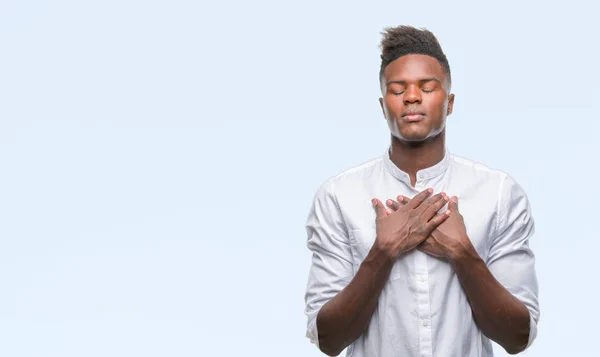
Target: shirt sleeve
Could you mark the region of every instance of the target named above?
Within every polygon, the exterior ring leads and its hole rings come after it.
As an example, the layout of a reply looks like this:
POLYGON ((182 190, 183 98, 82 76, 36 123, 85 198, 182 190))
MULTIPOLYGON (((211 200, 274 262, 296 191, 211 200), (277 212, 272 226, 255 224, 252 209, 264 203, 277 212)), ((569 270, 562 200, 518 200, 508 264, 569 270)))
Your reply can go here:
POLYGON ((317 191, 306 222, 307 240, 307 245, 312 254, 306 293, 305 298, 305 313, 307 317, 307 331, 306 336, 319 348, 318 334, 316 321, 317 315, 322 306, 343 289, 351 280, 353 275, 352 258, 347 231, 342 215, 334 195, 331 181, 327 181, 317 191))
POLYGON ((501 186, 498 207, 495 238, 491 245, 487 263, 489 270, 502 285, 525 305, 529 312, 530 320, 530 330, 527 348, 532 344, 537 334, 537 325, 540 314, 538 299, 538 285, 535 267, 535 256, 529 245, 529 240, 534 233, 535 227, 528 198, 523 190, 510 176, 506 176, 501 186))

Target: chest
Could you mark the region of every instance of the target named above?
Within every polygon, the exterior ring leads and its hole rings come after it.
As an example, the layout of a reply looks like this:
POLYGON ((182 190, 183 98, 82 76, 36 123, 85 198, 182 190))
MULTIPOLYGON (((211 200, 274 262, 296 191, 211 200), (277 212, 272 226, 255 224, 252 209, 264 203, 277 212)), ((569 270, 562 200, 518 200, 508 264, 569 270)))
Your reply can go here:
MULTIPOLYGON (((459 211, 463 217, 467 234, 481 258, 486 261, 493 237, 496 218, 497 191, 491 190, 486 187, 481 188, 464 185, 459 182, 441 181, 435 182, 428 182, 426 186, 411 187, 399 182, 391 182, 382 184, 377 187, 364 188, 357 191, 356 195, 345 198, 345 201, 340 203, 353 253, 354 265, 358 266, 366 256, 371 248, 376 238, 375 211, 371 204, 372 198, 377 198, 384 203, 388 199, 396 200, 397 196, 401 195, 411 198, 429 187, 433 188, 435 193, 444 192, 450 196, 458 196, 459 211)), ((440 211, 441 212, 448 207, 444 206, 440 211)))

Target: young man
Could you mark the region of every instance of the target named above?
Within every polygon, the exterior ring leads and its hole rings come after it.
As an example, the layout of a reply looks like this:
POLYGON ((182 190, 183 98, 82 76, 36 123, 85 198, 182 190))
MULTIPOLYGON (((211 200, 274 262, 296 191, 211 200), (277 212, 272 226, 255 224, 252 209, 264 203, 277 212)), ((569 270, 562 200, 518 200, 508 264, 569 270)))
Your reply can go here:
POLYGON ((380 77, 382 96, 379 100, 391 133, 391 145, 383 156, 348 170, 326 181, 317 192, 307 220, 308 248, 313 252, 306 295, 307 335, 326 355, 335 356, 348 346, 348 355, 356 357, 427 356, 493 356, 491 341, 498 343, 510 354, 516 354, 529 347, 535 338, 539 316, 537 279, 534 267, 534 256, 527 242, 535 230, 529 202, 522 188, 508 175, 467 159, 450 154, 445 148, 445 122, 454 105, 449 64, 436 38, 431 32, 405 26, 385 30, 382 46, 380 77))

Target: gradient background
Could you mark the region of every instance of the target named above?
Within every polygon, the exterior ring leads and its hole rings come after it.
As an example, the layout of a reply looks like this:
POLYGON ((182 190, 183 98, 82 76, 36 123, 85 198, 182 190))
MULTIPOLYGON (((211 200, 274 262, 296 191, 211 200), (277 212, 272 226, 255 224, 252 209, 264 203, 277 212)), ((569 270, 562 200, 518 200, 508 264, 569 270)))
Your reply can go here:
MULTIPOLYGON (((462 2, 330 2, 224 1, 217 4, 192 1, 0 1, 0 356, 321 356, 305 337, 304 295, 310 258, 303 226, 314 194, 322 181, 345 169, 384 154, 390 139, 378 103, 379 39, 383 27, 404 24, 427 27, 437 35, 450 61, 456 103, 447 125, 449 150, 510 173, 529 194, 538 230, 531 243, 536 253, 542 315, 537 340, 526 356, 588 356, 598 349, 595 330, 598 322, 597 253, 599 129, 598 8, 586 1, 550 2, 504 2, 500 5, 462 2)), ((498 357, 506 354, 495 345, 498 357)))

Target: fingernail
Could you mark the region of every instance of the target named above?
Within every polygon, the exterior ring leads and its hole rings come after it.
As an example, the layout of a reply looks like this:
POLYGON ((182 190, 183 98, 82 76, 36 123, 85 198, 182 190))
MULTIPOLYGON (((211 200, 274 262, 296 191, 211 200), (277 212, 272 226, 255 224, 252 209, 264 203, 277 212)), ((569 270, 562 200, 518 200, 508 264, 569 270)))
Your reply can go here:
POLYGON ((372 203, 373 207, 376 207, 377 203, 375 199, 372 199, 372 203))
POLYGON ((448 210, 444 213, 448 216, 452 213, 450 212, 452 211, 448 210))
POLYGON ((391 200, 387 200, 386 202, 388 205, 392 205, 392 201, 391 200))
POLYGON ((432 188, 428 188, 427 190, 429 193, 433 193, 433 189, 432 188))

